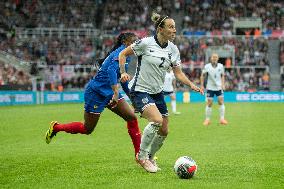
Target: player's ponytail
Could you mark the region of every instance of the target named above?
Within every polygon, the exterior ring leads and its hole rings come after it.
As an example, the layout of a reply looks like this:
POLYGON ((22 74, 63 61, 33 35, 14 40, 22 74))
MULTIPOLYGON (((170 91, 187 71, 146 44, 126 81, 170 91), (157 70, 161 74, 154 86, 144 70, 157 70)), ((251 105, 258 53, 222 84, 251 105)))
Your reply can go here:
POLYGON ((158 27, 162 27, 163 29, 165 22, 165 20, 171 18, 165 15, 161 16, 161 15, 155 12, 153 12, 151 18, 151 19, 155 24, 155 29, 157 30, 158 27))
POLYGON ((118 36, 115 44, 113 48, 109 51, 105 57, 106 58, 100 59, 98 59, 97 62, 99 65, 100 68, 102 64, 107 57, 114 51, 122 45, 125 41, 126 40, 130 37, 132 37, 136 36, 135 34, 130 32, 125 32, 127 33, 122 33, 118 36))

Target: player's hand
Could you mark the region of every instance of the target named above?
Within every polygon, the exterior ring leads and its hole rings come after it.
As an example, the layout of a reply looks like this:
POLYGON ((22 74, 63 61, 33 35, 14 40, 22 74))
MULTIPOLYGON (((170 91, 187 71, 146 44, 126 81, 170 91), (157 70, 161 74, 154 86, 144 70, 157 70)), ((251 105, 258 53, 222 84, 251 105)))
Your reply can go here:
POLYGON ((204 95, 204 89, 200 88, 193 84, 190 86, 192 89, 193 90, 199 92, 203 95, 204 95))
POLYGON ((110 101, 108 105, 112 108, 115 108, 117 106, 118 102, 118 95, 119 97, 118 93, 115 93, 110 101))
POLYGON ((130 76, 126 73, 122 73, 121 76, 120 82, 121 81, 123 83, 130 80, 130 76))

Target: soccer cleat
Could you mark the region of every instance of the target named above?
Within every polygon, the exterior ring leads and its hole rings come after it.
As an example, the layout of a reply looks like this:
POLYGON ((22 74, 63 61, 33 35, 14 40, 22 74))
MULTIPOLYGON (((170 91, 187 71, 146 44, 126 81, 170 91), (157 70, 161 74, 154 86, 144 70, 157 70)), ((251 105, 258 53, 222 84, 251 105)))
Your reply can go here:
POLYGON ((146 160, 138 160, 138 163, 147 171, 151 173, 156 173, 158 171, 157 167, 153 165, 149 159, 144 159, 146 160))
POLYGON ((210 120, 206 119, 203 123, 204 126, 208 126, 210 124, 210 120))
POLYGON ((224 119, 220 119, 220 124, 225 125, 229 124, 228 123, 228 121, 224 119))
POLYGON ((149 160, 157 169, 158 172, 159 170, 160 172, 161 168, 160 169, 156 161, 157 157, 153 158, 155 159, 149 159, 149 160))
POLYGON ((46 133, 45 140, 46 138, 46 143, 49 144, 54 136, 56 136, 56 134, 53 130, 55 125, 59 123, 56 121, 52 121, 50 124, 50 126, 46 133))

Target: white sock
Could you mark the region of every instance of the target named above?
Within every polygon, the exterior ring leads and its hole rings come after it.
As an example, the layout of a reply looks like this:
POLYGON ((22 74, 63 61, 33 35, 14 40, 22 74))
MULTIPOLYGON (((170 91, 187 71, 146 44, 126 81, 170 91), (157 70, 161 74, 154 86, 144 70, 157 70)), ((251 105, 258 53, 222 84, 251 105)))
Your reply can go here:
POLYGON ((172 112, 176 112, 176 100, 171 100, 171 102, 172 112))
POLYGON ((167 136, 162 136, 158 134, 157 133, 154 137, 152 142, 150 148, 149 158, 152 159, 154 158, 157 151, 162 147, 163 143, 167 136))
POLYGON ((219 108, 220 118, 220 119, 224 119, 225 113, 225 107, 223 103, 219 108))
POLYGON ((144 129, 143 134, 141 139, 140 150, 138 155, 138 159, 142 160, 150 158, 149 157, 149 152, 150 146, 152 142, 154 137, 159 129, 160 125, 153 122, 149 122, 147 126, 144 129))
POLYGON ((206 106, 206 111, 205 109, 206 115, 206 119, 209 120, 210 120, 211 115, 212 111, 212 108, 208 106, 206 106))

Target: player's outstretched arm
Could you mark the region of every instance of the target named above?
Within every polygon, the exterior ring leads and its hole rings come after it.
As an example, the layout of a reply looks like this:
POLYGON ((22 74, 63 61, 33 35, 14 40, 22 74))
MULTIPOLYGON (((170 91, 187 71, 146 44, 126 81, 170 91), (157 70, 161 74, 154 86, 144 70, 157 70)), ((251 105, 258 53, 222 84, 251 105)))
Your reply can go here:
POLYGON ((121 76, 121 81, 122 83, 127 81, 130 80, 130 76, 126 73, 125 67, 126 57, 131 55, 134 54, 134 53, 130 46, 128 46, 128 47, 124 49, 124 50, 120 52, 119 57, 119 64, 121 76))
POLYGON ((202 89, 197 86, 192 82, 188 79, 182 71, 180 67, 178 66, 179 67, 174 67, 173 70, 174 73, 176 78, 182 82, 183 83, 189 86, 190 88, 191 86, 191 89, 201 93, 203 96, 204 92, 203 89, 202 89))

